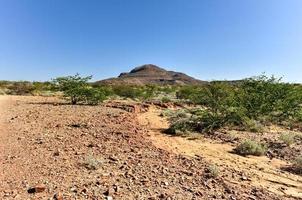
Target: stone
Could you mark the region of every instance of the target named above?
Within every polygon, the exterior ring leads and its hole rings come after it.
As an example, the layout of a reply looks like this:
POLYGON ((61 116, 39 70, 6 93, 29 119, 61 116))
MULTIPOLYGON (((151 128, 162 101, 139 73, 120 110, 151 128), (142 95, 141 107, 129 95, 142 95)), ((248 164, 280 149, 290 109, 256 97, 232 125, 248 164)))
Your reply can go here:
POLYGON ((29 189, 28 190, 27 192, 30 193, 40 193, 46 190, 46 186, 42 184, 38 184, 40 185, 36 185, 36 186, 29 189))
POLYGON ((75 187, 73 187, 69 190, 72 192, 77 193, 77 188, 75 187))
POLYGON ((105 192, 104 193, 105 196, 110 196, 115 193, 115 190, 113 188, 110 188, 105 192))
POLYGON ((54 200, 63 200, 63 196, 62 193, 58 192, 60 193, 56 193, 54 196, 54 200))
POLYGON ((55 156, 59 156, 60 153, 59 150, 56 150, 53 155, 55 156))

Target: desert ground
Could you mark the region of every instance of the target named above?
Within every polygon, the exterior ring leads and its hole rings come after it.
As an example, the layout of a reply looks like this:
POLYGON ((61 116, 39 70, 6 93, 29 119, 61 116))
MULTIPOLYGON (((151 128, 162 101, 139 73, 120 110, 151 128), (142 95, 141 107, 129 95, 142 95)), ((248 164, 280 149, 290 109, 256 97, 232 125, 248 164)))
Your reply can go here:
POLYGON ((168 127, 168 120, 160 116, 161 108, 154 105, 142 105, 128 101, 109 101, 97 106, 69 105, 56 98, 50 97, 0 96, 0 161, 1 165, 0 178, 0 199, 119 199, 222 199, 239 200, 243 199, 256 200, 260 199, 271 200, 302 199, 302 176, 282 170, 289 165, 286 159, 250 156, 245 157, 232 153, 235 144, 200 136, 189 137, 173 136, 166 135, 161 131, 168 127), (218 177, 210 177, 207 168, 214 163, 220 168, 218 177))

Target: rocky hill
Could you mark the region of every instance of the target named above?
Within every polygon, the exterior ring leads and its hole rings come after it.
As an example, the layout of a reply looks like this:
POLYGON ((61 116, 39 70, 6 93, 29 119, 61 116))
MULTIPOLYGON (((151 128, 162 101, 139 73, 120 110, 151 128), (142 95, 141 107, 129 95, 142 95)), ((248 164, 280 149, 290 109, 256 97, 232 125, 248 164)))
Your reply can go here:
POLYGON ((98 84, 109 84, 116 85, 120 84, 139 85, 151 84, 170 85, 174 85, 197 84, 201 84, 206 82, 204 81, 198 80, 183 73, 171 71, 168 71, 155 65, 151 64, 147 64, 135 68, 128 73, 122 73, 116 78, 112 78, 99 81, 95 82, 98 84))

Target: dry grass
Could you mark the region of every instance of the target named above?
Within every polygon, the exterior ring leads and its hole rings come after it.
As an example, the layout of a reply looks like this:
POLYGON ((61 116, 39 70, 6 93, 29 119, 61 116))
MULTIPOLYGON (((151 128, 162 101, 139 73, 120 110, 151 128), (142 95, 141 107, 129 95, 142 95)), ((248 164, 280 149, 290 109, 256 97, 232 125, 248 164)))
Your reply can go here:
POLYGON ((247 156, 245 155, 250 155, 261 156, 265 154, 267 150, 267 149, 264 145, 252 140, 246 140, 240 144, 235 148, 235 152, 240 155, 247 156))
POLYGON ((87 168, 85 169, 92 170, 97 170, 100 166, 101 162, 102 164, 101 160, 95 157, 91 154, 90 154, 86 156, 82 164, 87 168))
POLYGON ((210 165, 207 169, 207 170, 209 177, 213 178, 217 178, 219 175, 220 170, 219 169, 217 165, 214 164, 210 165))

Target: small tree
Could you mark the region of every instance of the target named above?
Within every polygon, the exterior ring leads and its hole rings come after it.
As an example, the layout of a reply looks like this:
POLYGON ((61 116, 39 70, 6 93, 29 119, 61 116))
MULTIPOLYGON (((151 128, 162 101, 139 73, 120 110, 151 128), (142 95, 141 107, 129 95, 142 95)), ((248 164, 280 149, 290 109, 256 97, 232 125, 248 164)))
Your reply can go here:
POLYGON ((89 85, 88 81, 91 80, 92 76, 82 77, 78 74, 72 76, 63 77, 59 77, 53 80, 53 82, 58 90, 63 92, 65 98, 69 99, 72 105, 73 104, 74 105, 79 103, 80 102, 84 102, 93 105, 95 105, 104 100, 105 100, 106 96, 106 95, 102 90, 97 88, 93 88, 89 85))

